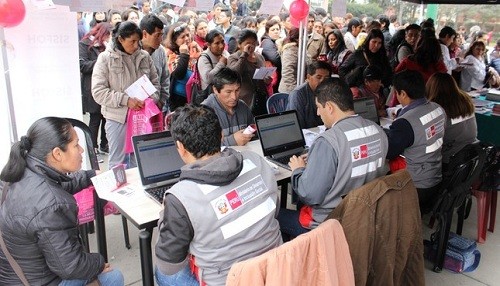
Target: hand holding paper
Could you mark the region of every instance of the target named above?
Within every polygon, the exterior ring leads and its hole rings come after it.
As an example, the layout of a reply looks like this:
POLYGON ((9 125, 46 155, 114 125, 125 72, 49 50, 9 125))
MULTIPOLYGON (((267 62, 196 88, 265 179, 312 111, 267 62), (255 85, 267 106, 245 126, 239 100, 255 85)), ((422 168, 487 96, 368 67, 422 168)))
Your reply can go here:
POLYGON ((141 77, 126 89, 125 90, 125 91, 129 97, 135 98, 140 100, 143 101, 157 91, 156 89, 149 79, 146 75, 144 75, 141 77))
POLYGON ((272 74, 276 71, 276 67, 261 67, 263 68, 256 69, 254 73, 253 79, 261 80, 272 76, 272 74))

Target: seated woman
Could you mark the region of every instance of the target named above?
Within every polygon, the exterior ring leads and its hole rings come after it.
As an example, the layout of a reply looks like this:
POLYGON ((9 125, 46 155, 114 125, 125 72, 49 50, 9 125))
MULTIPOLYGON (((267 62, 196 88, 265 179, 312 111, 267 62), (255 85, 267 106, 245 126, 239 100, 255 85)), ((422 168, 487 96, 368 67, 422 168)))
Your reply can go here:
POLYGON ((452 76, 447 73, 436 73, 431 76, 426 85, 426 95, 429 100, 438 103, 445 110, 447 119, 445 126, 445 131, 443 139, 442 152, 442 161, 444 165, 448 164, 450 157, 461 149, 466 145, 477 141, 477 127, 474 109, 474 105, 468 94, 458 88, 458 86, 452 76))
MULTIPOLYGON (((47 117, 37 120, 29 129, 26 136, 22 136, 20 141, 14 144, 11 148, 9 160, 0 174, 0 180, 7 182, 3 189, 5 200, 0 207, 0 228, 7 250, 19 265, 30 285, 85 285, 97 278, 101 285, 124 285, 123 276, 120 271, 112 269, 99 253, 86 253, 79 239, 77 214, 78 206, 72 195, 91 184, 90 177, 95 176, 95 171, 79 171, 81 167, 83 150, 78 143, 78 137, 70 122, 61 118, 47 117)), ((20 278, 16 274, 3 249, 0 254, 0 285, 22 285, 20 278)))
POLYGON ((353 98, 373 97, 377 108, 377 112, 379 117, 387 117, 385 101, 386 103, 386 97, 383 93, 383 86, 381 82, 382 78, 382 71, 378 67, 369 65, 363 72, 363 85, 356 88, 350 88, 353 93, 353 98))
POLYGON ((460 78, 461 87, 464 91, 479 90, 483 88, 486 75, 486 67, 484 58, 484 54, 486 49, 485 44, 481 41, 477 41, 473 43, 465 54, 464 62, 467 64, 461 72, 461 80, 460 78))

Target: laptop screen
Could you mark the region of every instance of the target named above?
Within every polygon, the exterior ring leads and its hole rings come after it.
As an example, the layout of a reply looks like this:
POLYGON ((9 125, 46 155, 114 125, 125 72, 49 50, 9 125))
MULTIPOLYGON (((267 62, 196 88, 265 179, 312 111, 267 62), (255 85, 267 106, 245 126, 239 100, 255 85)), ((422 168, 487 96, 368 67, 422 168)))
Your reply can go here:
POLYGON ((305 146, 305 142, 295 109, 290 111, 280 112, 256 117, 255 120, 259 134, 259 136, 263 150, 264 156, 269 156, 289 150, 291 150, 305 146))
POLYGON ((354 112, 364 118, 372 121, 378 124, 379 124, 379 120, 377 108, 375 103, 375 99, 372 97, 363 97, 365 98, 354 99, 354 112))
POLYGON ((177 178, 180 176, 180 169, 184 164, 178 152, 174 141, 169 131, 161 132, 143 135, 133 137, 134 150, 139 170, 141 177, 142 185, 149 185, 155 183, 159 183, 177 178))

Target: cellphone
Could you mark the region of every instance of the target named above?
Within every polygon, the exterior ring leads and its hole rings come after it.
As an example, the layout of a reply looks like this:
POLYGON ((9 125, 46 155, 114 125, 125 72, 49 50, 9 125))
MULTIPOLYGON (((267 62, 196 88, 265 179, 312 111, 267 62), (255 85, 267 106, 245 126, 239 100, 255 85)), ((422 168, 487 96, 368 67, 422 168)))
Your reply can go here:
POLYGON ((243 134, 252 134, 256 132, 257 131, 256 126, 255 124, 251 124, 249 125, 244 129, 243 134))

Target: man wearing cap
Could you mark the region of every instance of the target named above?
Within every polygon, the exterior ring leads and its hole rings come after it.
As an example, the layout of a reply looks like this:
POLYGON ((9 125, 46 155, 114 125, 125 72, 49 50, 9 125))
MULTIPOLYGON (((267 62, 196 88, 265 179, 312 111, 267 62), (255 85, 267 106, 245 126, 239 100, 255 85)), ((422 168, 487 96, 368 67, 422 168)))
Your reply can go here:
POLYGON ((388 114, 386 114, 385 106, 386 98, 383 93, 383 85, 381 81, 383 76, 382 71, 378 67, 374 66, 367 66, 363 72, 363 85, 357 88, 351 88, 354 98, 371 97, 375 98, 375 103, 377 107, 379 117, 384 117, 388 114))

